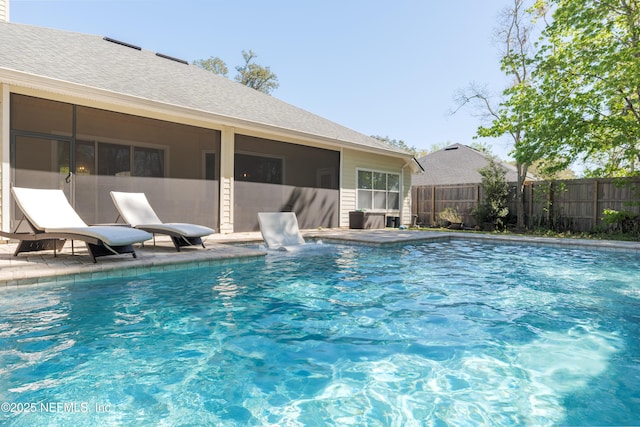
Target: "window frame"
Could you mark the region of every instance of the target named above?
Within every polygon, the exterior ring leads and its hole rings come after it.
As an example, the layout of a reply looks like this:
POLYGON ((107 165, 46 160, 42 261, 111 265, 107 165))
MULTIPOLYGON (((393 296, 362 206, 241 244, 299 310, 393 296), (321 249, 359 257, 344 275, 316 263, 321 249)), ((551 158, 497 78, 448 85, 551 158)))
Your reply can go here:
POLYGON ((217 151, 213 150, 202 150, 202 163, 201 167, 202 171, 202 180, 208 180, 215 181, 217 176, 219 176, 218 171, 218 161, 219 163, 218 157, 221 155, 217 151), (207 174, 208 170, 207 167, 208 165, 207 158, 210 154, 214 156, 213 161, 213 168, 212 172, 214 178, 212 179, 207 178, 207 174))
POLYGON ((378 212, 399 212, 401 207, 401 197, 400 197, 402 186, 401 174, 387 171, 363 168, 356 168, 356 208, 359 210, 364 210, 378 212), (360 188, 360 173, 370 173, 370 188, 360 188), (368 207, 361 206, 361 192, 366 192, 370 193, 370 203, 368 207), (397 190, 391 190, 389 184, 389 175, 397 177, 397 190), (397 194, 397 207, 389 207, 390 198, 390 194, 397 194), (379 188, 380 180, 376 181, 376 174, 384 175, 385 189, 379 188), (376 200, 380 201, 383 194, 385 208, 376 207, 376 200))
POLYGON ((281 179, 279 183, 258 181, 246 180, 239 180, 237 181, 244 182, 261 183, 265 184, 280 185, 284 185, 286 181, 286 165, 285 156, 256 152, 240 150, 234 153, 234 181, 235 179, 235 171, 238 166, 235 156, 238 155, 242 155, 263 158, 281 160, 281 179))
POLYGON ((129 151, 129 168, 128 173, 123 172, 121 175, 135 177, 145 177, 147 176, 133 174, 135 166, 135 148, 150 150, 157 150, 162 152, 162 175, 158 178, 164 178, 168 176, 170 153, 170 147, 158 144, 151 144, 140 142, 124 140, 119 140, 108 138, 99 138, 92 136, 80 135, 76 138, 77 144, 93 144, 94 149, 93 170, 93 175, 98 175, 100 161, 99 156, 99 144, 117 145, 127 147, 129 151))

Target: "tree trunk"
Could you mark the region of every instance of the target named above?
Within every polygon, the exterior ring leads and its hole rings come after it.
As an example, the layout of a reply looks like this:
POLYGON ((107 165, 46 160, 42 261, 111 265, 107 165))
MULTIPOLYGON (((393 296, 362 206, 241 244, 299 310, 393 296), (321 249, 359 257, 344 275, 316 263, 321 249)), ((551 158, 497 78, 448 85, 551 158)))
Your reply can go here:
POLYGON ((517 178, 516 201, 517 229, 525 229, 525 211, 524 196, 526 176, 528 171, 528 164, 516 164, 517 172, 517 178))

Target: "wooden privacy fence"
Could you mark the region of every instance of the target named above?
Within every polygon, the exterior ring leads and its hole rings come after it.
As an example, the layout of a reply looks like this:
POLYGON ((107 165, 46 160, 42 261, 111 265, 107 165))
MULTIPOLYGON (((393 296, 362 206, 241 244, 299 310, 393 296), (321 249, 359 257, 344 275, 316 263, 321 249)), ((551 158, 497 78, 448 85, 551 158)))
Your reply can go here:
MULTIPOLYGON (((602 220, 604 209, 610 209, 620 211, 624 210, 640 214, 640 178, 624 179, 581 179, 533 182, 526 185, 524 194, 525 222, 529 228, 539 226, 572 231, 596 231, 608 226, 602 220)), ((463 217, 465 226, 475 226, 476 222, 472 215, 472 211, 482 201, 484 194, 481 184, 462 184, 458 185, 420 186, 412 186, 412 214, 417 217, 417 224, 428 226, 437 223, 437 215, 447 207, 456 208, 463 217)), ((509 212, 516 217, 515 185, 512 185, 509 200, 509 212)))

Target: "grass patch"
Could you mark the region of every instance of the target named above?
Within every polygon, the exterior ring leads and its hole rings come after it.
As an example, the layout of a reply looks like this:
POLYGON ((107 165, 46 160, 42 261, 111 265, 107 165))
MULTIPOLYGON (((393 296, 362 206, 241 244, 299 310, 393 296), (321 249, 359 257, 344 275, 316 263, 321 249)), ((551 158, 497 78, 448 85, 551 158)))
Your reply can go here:
POLYGON ((438 231, 487 234, 500 235, 529 236, 556 238, 566 238, 581 239, 600 240, 627 241, 636 242, 640 241, 640 237, 631 233, 611 232, 570 232, 572 231, 557 232, 552 230, 544 229, 519 230, 509 229, 502 231, 495 230, 493 231, 485 231, 472 229, 454 230, 438 227, 415 227, 414 230, 431 231, 438 231))

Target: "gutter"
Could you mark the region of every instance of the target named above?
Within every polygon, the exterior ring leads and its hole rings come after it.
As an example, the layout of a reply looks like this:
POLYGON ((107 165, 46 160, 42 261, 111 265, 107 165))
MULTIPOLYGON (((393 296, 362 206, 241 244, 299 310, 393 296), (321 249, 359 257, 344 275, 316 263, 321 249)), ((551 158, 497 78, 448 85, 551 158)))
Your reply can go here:
POLYGON ((404 164, 402 168, 410 167, 413 173, 422 173, 426 171, 423 167, 413 155, 410 160, 404 164))

